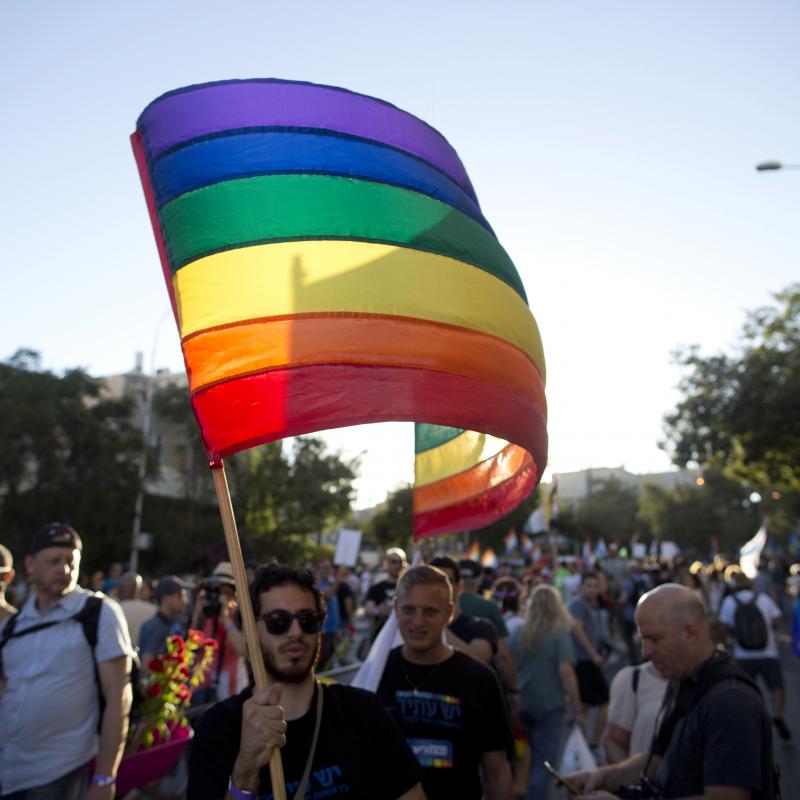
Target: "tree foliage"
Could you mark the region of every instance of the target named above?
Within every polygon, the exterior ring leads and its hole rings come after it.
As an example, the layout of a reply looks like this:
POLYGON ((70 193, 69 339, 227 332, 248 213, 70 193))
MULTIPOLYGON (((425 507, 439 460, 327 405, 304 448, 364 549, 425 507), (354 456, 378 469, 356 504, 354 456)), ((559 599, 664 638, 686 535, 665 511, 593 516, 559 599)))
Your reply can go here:
POLYGON ((576 514, 578 527, 584 536, 591 536, 595 541, 601 538, 608 542, 618 539, 627 541, 637 529, 638 491, 634 488, 628 487, 612 477, 602 482, 598 488, 593 488, 592 492, 577 510, 576 514))
POLYGON ((696 346, 677 353, 675 358, 686 371, 679 384, 683 397, 676 409, 665 417, 666 440, 662 445, 678 466, 695 465, 718 468, 758 489, 800 490, 800 415, 797 411, 800 394, 800 284, 795 284, 775 295, 777 305, 760 308, 748 314, 736 353, 703 357, 696 346))
POLYGON ((723 550, 733 552, 753 535, 758 526, 758 513, 751 505, 748 499, 749 490, 740 483, 729 478, 719 471, 711 470, 705 472, 703 486, 682 484, 670 490, 654 485, 647 484, 643 487, 640 498, 639 519, 657 539, 674 541, 684 549, 694 550, 704 557, 709 552, 712 536, 716 537, 723 550))
POLYGON ((358 464, 357 460, 346 461, 337 453, 328 452, 322 439, 302 435, 294 439, 292 450, 288 454, 281 442, 273 442, 238 454, 228 460, 234 503, 241 517, 240 529, 251 559, 262 561, 269 558, 298 562, 309 559, 321 544, 321 535, 346 518, 350 513, 358 464))
POLYGON ((409 551, 413 534, 413 489, 410 485, 405 484, 388 493, 386 499, 377 509, 365 525, 366 536, 371 539, 382 549, 392 546, 398 546, 409 551))
POLYGON ((0 365, 0 519, 4 542, 16 553, 24 552, 33 531, 45 523, 56 520, 70 521, 80 533, 85 543, 84 563, 90 567, 125 558, 129 546, 135 496, 139 485, 138 464, 142 446, 141 434, 131 425, 131 400, 112 400, 103 396, 101 383, 77 368, 60 376, 41 369, 38 353, 23 349, 0 365))

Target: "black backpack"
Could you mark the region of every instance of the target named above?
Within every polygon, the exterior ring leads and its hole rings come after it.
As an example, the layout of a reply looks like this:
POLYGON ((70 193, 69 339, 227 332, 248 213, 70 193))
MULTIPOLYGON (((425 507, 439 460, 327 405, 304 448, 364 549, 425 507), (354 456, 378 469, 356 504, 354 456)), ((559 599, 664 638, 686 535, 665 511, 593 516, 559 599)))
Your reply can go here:
POLYGON ((756 604, 758 593, 753 593, 752 599, 748 602, 741 601, 735 593, 733 597, 736 605, 734 620, 734 636, 739 646, 746 650, 763 650, 768 645, 768 630, 765 618, 756 604))

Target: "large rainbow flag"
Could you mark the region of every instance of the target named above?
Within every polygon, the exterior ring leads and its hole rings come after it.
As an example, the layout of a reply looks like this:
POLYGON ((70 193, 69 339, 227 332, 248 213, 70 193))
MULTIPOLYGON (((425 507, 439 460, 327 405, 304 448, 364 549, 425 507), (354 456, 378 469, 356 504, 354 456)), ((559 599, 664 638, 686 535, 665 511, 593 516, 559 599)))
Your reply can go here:
MULTIPOLYGON (((484 488, 501 490, 499 464, 519 466, 528 492, 542 475, 547 449, 543 354, 539 334, 517 271, 482 214, 473 188, 458 155, 441 135, 423 121, 383 101, 334 87, 271 79, 208 83, 175 90, 156 99, 141 114, 132 140, 182 344, 192 401, 207 455, 213 461, 250 446, 291 435, 366 422, 405 420, 459 428, 456 447, 486 456, 473 463, 489 479, 484 488)), ((442 508, 441 479, 458 477, 438 470, 430 454, 423 506, 435 516, 442 508)), ((475 483, 449 498, 474 496, 475 483)), ((435 532, 433 523, 418 535, 435 532)))

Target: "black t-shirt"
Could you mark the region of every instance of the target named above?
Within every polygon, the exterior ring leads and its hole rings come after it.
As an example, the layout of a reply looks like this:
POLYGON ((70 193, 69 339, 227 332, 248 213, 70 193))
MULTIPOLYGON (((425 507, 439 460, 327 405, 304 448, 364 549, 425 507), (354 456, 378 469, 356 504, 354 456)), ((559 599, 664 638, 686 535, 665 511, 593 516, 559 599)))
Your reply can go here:
POLYGON ((479 768, 483 752, 504 751, 511 745, 511 733, 503 708, 503 701, 498 680, 491 670, 465 654, 455 651, 450 658, 436 666, 411 664, 403 659, 399 646, 390 653, 378 691, 378 695, 401 728, 423 768, 422 784, 429 800, 480 800, 482 793, 479 768))
POLYGON ((467 614, 460 613, 448 626, 452 632, 466 643, 469 643, 475 639, 480 639, 487 640, 491 646, 492 650, 492 656, 496 655, 498 648, 498 635, 496 630, 490 622, 467 614))
MULTIPOLYGON (((389 580, 383 580, 370 587, 365 599, 367 601, 372 600, 378 607, 385 601, 391 602, 396 591, 396 583, 389 580)), ((375 627, 373 634, 375 637, 389 616, 379 616, 373 618, 375 621, 375 627)))
POLYGON ((392 601, 396 590, 396 583, 389 580, 383 580, 371 586, 367 593, 366 600, 371 600, 379 605, 385 601, 392 601))
MULTIPOLYGON (((319 800, 330 797, 364 800, 394 800, 412 788, 421 778, 420 768, 398 728, 374 694, 347 686, 335 684, 324 686, 323 713, 319 737, 304 800, 319 800)), ((187 800, 221 800, 226 796, 228 784, 239 749, 243 703, 251 696, 251 689, 246 690, 215 705, 199 719, 189 758, 189 776, 187 800)), ((292 798, 302 778, 316 720, 316 693, 307 714, 287 723, 287 745, 281 751, 287 795, 292 798)), ((259 800, 270 800, 272 796, 269 768, 265 765, 260 774, 259 800)))
POLYGON ((338 586, 336 595, 339 608, 339 611, 341 627, 344 627, 350 624, 350 618, 346 606, 346 599, 355 597, 354 593, 350 586, 345 581, 341 581, 338 586))
MULTIPOLYGON (((763 701, 757 690, 745 683, 733 678, 726 678, 711 687, 677 724, 669 740, 657 778, 666 798, 678 798, 703 794, 706 785, 734 786, 751 790, 753 800, 773 797, 772 784, 773 759, 770 720, 763 701)), ((692 691, 688 680, 681 684, 681 692, 692 691)), ((714 661, 723 660, 715 656, 714 661)))

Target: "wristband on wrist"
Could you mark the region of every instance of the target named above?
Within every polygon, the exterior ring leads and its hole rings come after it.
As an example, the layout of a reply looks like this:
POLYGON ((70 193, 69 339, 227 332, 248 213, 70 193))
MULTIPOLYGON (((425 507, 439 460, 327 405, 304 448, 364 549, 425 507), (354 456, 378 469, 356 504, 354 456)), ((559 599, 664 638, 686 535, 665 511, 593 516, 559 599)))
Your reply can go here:
POLYGON ((111 776, 95 774, 90 778, 90 783, 103 787, 108 787, 114 785, 116 781, 115 777, 111 776))
POLYGON ((236 800, 253 800, 256 796, 256 791, 249 791, 241 789, 235 785, 231 776, 229 779, 228 793, 236 800))

